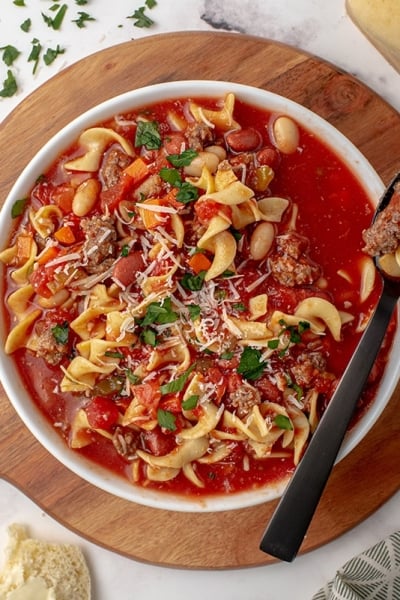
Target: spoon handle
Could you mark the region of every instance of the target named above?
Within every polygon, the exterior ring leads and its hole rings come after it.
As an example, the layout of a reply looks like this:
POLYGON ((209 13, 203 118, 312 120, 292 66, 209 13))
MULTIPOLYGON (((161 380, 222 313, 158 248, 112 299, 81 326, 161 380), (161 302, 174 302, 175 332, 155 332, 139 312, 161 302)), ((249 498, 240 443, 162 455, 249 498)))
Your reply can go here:
POLYGON ((263 535, 260 545, 261 550, 282 560, 290 562, 294 559, 302 542, 326 484, 358 400, 378 352, 398 298, 390 292, 385 281, 383 292, 375 312, 368 325, 315 432, 305 453, 287 487, 263 535))

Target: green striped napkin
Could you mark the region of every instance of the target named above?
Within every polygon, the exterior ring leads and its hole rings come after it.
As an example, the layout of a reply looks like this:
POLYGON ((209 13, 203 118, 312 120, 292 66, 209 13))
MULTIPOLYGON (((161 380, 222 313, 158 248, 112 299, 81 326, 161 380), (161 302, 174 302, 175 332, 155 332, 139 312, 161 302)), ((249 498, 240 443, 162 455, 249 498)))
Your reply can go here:
POLYGON ((313 596, 312 600, 400 600, 400 531, 391 535, 386 539, 378 543, 361 554, 348 561, 336 574, 333 580, 313 596))

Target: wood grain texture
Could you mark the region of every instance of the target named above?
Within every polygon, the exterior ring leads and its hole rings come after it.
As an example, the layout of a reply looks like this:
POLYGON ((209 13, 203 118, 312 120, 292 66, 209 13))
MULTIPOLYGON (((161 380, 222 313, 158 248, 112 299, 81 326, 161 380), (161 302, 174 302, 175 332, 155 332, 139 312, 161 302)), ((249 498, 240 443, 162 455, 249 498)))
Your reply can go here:
MULTIPOLYGON (((262 39, 234 34, 186 32, 150 37, 109 48, 72 65, 27 97, 0 126, 0 143, 3 150, 0 178, 0 202, 4 200, 16 177, 38 149, 61 127, 82 112, 115 95, 145 85, 172 80, 205 79, 227 80, 256 86, 281 94, 308 107, 332 123, 358 146, 386 183, 399 168, 400 146, 400 115, 380 98, 354 78, 330 65, 290 47, 262 39)), ((18 487, 61 523, 92 541, 135 559, 167 566, 214 569, 252 566, 270 563, 273 559, 258 550, 260 538, 276 504, 272 502, 256 507, 230 512, 197 514, 168 512, 144 507, 114 497, 86 483, 66 469, 35 440, 16 414, 0 387, 0 475, 18 487)), ((335 468, 301 550, 305 552, 332 540, 362 521, 384 503, 400 486, 398 459, 400 447, 400 421, 398 417, 400 389, 398 387, 381 419, 359 446, 335 468)))

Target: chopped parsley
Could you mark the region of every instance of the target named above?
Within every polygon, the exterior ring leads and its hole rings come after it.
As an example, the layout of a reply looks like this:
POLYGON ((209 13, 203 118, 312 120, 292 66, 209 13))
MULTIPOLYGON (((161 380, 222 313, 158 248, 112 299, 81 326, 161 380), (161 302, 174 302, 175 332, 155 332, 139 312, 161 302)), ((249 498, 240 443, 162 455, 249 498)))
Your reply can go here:
POLYGON ((185 410, 193 410, 197 406, 199 398, 199 395, 192 395, 182 402, 182 408, 185 410))
POLYGON ((176 419, 175 415, 169 411, 159 408, 158 407, 157 414, 157 420, 160 427, 167 429, 171 431, 176 431, 176 422, 175 424, 176 419))
POLYGON ((3 98, 12 96, 16 93, 18 88, 16 80, 11 70, 8 70, 6 79, 3 82, 3 86, 1 90, 0 88, 0 97, 4 97, 3 98))
POLYGON ((15 47, 11 45, 7 45, 5 46, 0 48, 2 51, 2 59, 4 63, 8 66, 11 66, 16 59, 17 59, 20 54, 20 51, 15 47))
POLYGON ((237 368, 237 372, 242 375, 245 379, 252 380, 258 379, 262 375, 264 370, 266 366, 266 362, 262 361, 261 358, 262 355, 260 350, 252 347, 248 346, 243 351, 241 355, 239 364, 237 368))
POLYGON ((167 383, 160 386, 160 390, 163 395, 171 393, 176 393, 182 391, 189 377, 195 366, 193 363, 185 372, 175 379, 167 383))
POLYGON ((187 272, 184 274, 180 282, 182 287, 190 291, 198 291, 202 289, 207 271, 203 270, 205 271, 201 271, 196 275, 192 275, 191 273, 187 272))
POLYGON ((54 11, 57 10, 57 12, 53 18, 43 13, 42 14, 43 19, 46 24, 51 28, 58 31, 61 27, 66 13, 68 8, 66 4, 61 5, 55 4, 49 9, 54 11))
POLYGON ((162 179, 174 187, 178 188, 178 192, 176 198, 176 200, 184 204, 197 200, 199 193, 198 189, 189 182, 183 181, 179 172, 177 169, 165 167, 161 169, 159 174, 162 179))
POLYGON ((51 328, 51 331, 56 342, 59 344, 65 345, 68 341, 69 335, 69 324, 66 320, 62 324, 58 324, 51 328))
POLYGON ((35 74, 38 66, 41 53, 42 49, 42 46, 37 38, 32 39, 32 48, 27 60, 34 63, 33 71, 33 74, 35 74))
POLYGON ((159 130, 157 121, 138 121, 137 128, 135 138, 135 147, 144 146, 148 150, 158 150, 161 146, 161 136, 159 130))
POLYGON ((25 209, 26 204, 28 200, 28 198, 24 198, 16 201, 14 203, 11 209, 11 216, 12 218, 16 218, 22 215, 25 209))
POLYGON ((32 24, 32 22, 30 18, 27 18, 22 24, 21 22, 20 28, 22 31, 26 33, 29 32, 32 24))
POLYGON ((201 312, 201 308, 199 305, 191 304, 189 305, 187 305, 187 310, 188 309, 191 320, 195 320, 200 317, 201 312))
POLYGON ((76 24, 78 28, 82 28, 86 27, 86 23, 90 21, 95 21, 96 19, 88 14, 88 13, 83 11, 79 11, 78 14, 79 15, 77 19, 73 19, 72 22, 76 24))
POLYGON ((198 154, 194 149, 188 149, 179 154, 172 154, 167 156, 167 160, 175 167, 182 167, 190 165, 193 160, 198 154))
POLYGON ((178 313, 172 309, 171 298, 168 297, 163 300, 159 302, 153 302, 148 305, 145 316, 141 319, 138 320, 139 324, 143 327, 147 326, 151 324, 166 324, 175 322, 179 317, 178 313))
POLYGON ((279 414, 277 414, 274 419, 274 423, 281 429, 286 430, 293 430, 293 426, 290 420, 287 416, 279 414))
POLYGON ((146 6, 142 6, 135 10, 133 14, 126 18, 134 20, 133 25, 139 28, 150 28, 155 22, 145 13, 146 9, 146 6))
POLYGON ((57 45, 56 49, 47 48, 46 52, 43 57, 43 60, 46 65, 50 65, 56 58, 59 55, 64 53, 65 51, 66 50, 59 47, 61 46, 57 45))

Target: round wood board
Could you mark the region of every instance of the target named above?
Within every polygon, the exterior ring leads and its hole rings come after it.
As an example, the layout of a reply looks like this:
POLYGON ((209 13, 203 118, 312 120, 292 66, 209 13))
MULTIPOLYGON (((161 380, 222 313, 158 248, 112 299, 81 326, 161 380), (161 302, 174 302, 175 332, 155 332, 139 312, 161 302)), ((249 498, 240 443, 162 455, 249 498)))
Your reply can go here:
MULTIPOLYGON (((185 32, 149 37, 109 48, 77 62, 43 85, 23 101, 0 126, 0 142, 3 152, 0 179, 0 201, 3 202, 17 175, 40 147, 59 129, 74 117, 98 103, 120 93, 145 85, 174 80, 204 79, 227 80, 255 86, 283 95, 306 106, 329 121, 352 140, 370 161, 386 183, 398 169, 400 153, 400 115, 379 97, 351 76, 318 59, 281 44, 263 39, 229 33, 185 32)), ((214 569, 252 566, 271 563, 274 559, 258 550, 263 531, 275 508, 276 502, 236 511, 198 514, 169 512, 140 506, 114 497, 85 482, 66 469, 37 442, 23 424, 0 388, 0 475, 24 492, 47 512, 63 524, 90 540, 134 559, 165 566, 214 569)), ((358 447, 335 468, 301 549, 305 552, 327 543, 362 521, 386 501, 400 486, 398 459, 400 447, 399 387, 378 423, 358 447)))

